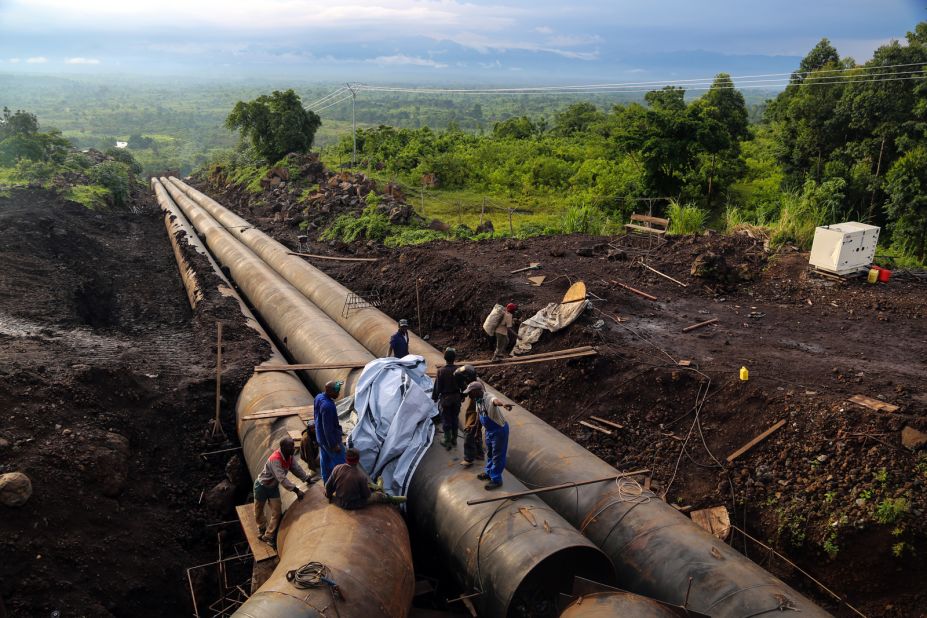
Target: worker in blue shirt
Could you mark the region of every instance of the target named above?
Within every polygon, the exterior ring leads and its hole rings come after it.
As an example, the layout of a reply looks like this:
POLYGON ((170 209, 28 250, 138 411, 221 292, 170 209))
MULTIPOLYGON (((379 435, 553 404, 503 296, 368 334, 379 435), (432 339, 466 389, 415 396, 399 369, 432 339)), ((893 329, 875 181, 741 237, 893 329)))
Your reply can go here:
POLYGON ((398 331, 391 336, 388 356, 398 358, 402 358, 409 354, 409 345, 408 320, 404 319, 400 319, 398 323, 398 331))
POLYGON ((488 481, 484 488, 489 491, 502 486, 508 446, 509 426, 500 408, 513 409, 513 404, 507 404, 487 392, 479 381, 474 381, 463 391, 464 395, 468 396, 473 400, 480 422, 485 429, 486 453, 486 461, 484 472, 477 475, 478 479, 488 481))
POLYGON ((323 484, 327 482, 329 477, 336 466, 345 462, 345 450, 343 444, 343 433, 338 418, 337 409, 334 401, 338 396, 342 385, 341 381, 330 381, 325 384, 324 392, 316 396, 314 403, 314 421, 316 436, 319 447, 321 475, 323 484))

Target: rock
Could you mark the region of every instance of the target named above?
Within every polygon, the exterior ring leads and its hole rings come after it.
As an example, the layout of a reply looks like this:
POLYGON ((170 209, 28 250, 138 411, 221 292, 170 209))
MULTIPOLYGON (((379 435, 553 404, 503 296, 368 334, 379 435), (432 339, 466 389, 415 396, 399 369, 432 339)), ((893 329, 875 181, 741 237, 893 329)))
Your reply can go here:
POLYGON ((104 436, 103 444, 90 447, 88 453, 93 462, 91 468, 91 475, 103 495, 109 497, 114 497, 120 494, 126 485, 129 463, 130 449, 128 439, 118 434, 108 432, 104 436))
POLYGON ((207 507, 217 514, 222 515, 229 513, 234 509, 235 503, 235 489, 228 479, 224 479, 215 486, 204 495, 203 502, 207 507))
POLYGON ((237 486, 247 483, 249 479, 245 472, 240 456, 236 454, 230 458, 225 467, 226 478, 234 485, 237 486))
POLYGON ((905 426, 902 432, 901 437, 902 445, 907 448, 916 450, 923 447, 927 442, 927 433, 920 431, 909 426, 905 426))
POLYGON ((28 476, 20 472, 13 472, 0 475, 0 503, 10 507, 18 507, 23 505, 28 501, 32 494, 32 488, 31 481, 28 476))

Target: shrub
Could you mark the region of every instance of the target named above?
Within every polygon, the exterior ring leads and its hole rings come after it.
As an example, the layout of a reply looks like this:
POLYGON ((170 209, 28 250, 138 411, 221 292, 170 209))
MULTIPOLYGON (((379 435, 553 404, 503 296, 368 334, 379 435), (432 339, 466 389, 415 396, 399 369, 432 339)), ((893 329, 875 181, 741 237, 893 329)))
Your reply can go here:
POLYGON ((110 148, 105 151, 106 155, 111 157, 117 161, 126 165, 129 170, 134 174, 140 174, 142 170, 142 166, 135 159, 131 153, 124 149, 110 148))
POLYGON ((75 185, 69 189, 65 197, 70 200, 79 203, 92 210, 98 208, 105 207, 111 196, 109 190, 102 186, 96 185, 75 185))
POLYGON ((897 498, 886 498, 877 505, 875 513, 876 521, 882 524, 890 524, 894 523, 904 514, 909 510, 909 504, 907 499, 901 497, 897 498))
POLYGON ((377 241, 383 241, 389 233, 390 225, 387 216, 377 211, 376 206, 368 206, 359 216, 348 214, 339 216, 328 229, 319 236, 321 240, 332 240, 339 239, 345 242, 352 242, 360 238, 377 241))
POLYGON ((90 169, 89 174, 90 179, 96 184, 101 185, 107 189, 110 193, 113 204, 117 206, 121 206, 125 204, 129 194, 130 182, 129 169, 125 164, 115 161, 106 161, 97 165, 90 169))
POLYGON ((561 231, 565 234, 577 233, 590 234, 594 234, 599 232, 606 220, 603 212, 593 206, 585 205, 579 206, 573 205, 568 208, 561 221, 561 231))
POLYGON ((13 168, 13 174, 24 183, 33 183, 46 184, 54 177, 57 171, 56 166, 52 163, 41 161, 35 161, 20 159, 13 168))
POLYGON ((675 200, 670 200, 667 210, 667 217, 670 221, 667 233, 674 235, 698 234, 704 227, 708 216, 708 211, 694 206, 684 205, 675 200))
POLYGON ((448 236, 444 233, 435 230, 416 228, 404 229, 397 234, 393 234, 386 237, 384 244, 388 247, 397 247, 422 244, 438 240, 444 240, 448 236))

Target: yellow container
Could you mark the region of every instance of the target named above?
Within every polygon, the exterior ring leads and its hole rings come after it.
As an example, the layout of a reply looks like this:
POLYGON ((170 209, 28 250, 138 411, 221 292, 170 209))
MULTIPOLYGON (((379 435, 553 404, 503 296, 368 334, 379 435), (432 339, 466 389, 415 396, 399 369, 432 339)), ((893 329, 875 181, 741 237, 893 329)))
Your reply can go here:
POLYGON ((748 369, 744 366, 742 366, 739 372, 739 376, 741 381, 748 381, 749 377, 749 373, 748 369))
POLYGON ((879 272, 876 268, 871 268, 868 272, 867 280, 869 284, 875 284, 878 280, 879 272))

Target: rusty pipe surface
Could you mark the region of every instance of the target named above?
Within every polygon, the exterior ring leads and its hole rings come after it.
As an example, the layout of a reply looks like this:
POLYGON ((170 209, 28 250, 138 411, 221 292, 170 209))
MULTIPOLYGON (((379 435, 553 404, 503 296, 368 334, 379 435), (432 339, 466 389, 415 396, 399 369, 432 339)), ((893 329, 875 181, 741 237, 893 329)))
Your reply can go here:
MULTIPOLYGON (((689 576, 693 579, 688 605, 694 610, 716 616, 744 618, 778 605, 791 604, 813 617, 829 615, 801 594, 698 526, 648 491, 649 502, 627 502, 615 484, 606 483, 544 494, 542 498, 610 556, 623 588, 673 604, 683 603, 689 576)), ((372 306, 343 317, 341 311, 348 289, 300 258, 287 255, 287 249, 215 201, 175 178, 171 181, 207 210, 320 308, 375 355, 386 355, 389 336, 396 330, 396 321, 372 306)), ((617 470, 488 385, 486 390, 515 407, 505 415, 511 426, 508 467, 520 479, 533 486, 547 486, 617 474, 617 470)), ((443 354, 410 332, 410 353, 422 355, 432 367, 443 364, 443 354)))
POLYGON ((151 185, 159 205, 164 215, 164 220, 169 239, 182 282, 191 308, 195 310, 198 303, 203 299, 203 293, 196 272, 187 260, 180 246, 180 237, 184 233, 187 244, 192 246, 195 236, 174 202, 168 197, 165 189, 156 178, 151 178, 151 185))
POLYGON ((675 611, 651 599, 627 592, 600 592, 583 595, 571 604, 560 614, 560 618, 613 618, 617 617, 640 618, 678 618, 686 616, 685 610, 675 611))
MULTIPOLYGON (((324 588, 305 590, 297 589, 286 580, 286 572, 310 561, 324 562, 350 602, 338 605, 337 609, 341 616, 363 618, 399 618, 407 615, 414 589, 414 574, 407 528, 400 515, 393 509, 378 505, 359 515, 329 505, 319 486, 309 488, 303 501, 296 502, 293 492, 280 491, 285 513, 278 536, 278 553, 280 560, 272 574, 235 614, 256 618, 282 617, 287 618, 324 616, 326 608, 332 603, 329 591, 324 588)), ((241 390, 236 407, 238 433, 247 465, 253 479, 258 475, 267 458, 290 431, 301 431, 305 426, 296 416, 250 421, 240 420, 247 414, 276 408, 297 406, 311 407, 313 397, 293 372, 263 372, 254 374, 241 390)), ((265 364, 278 364, 287 362, 230 285, 226 292, 238 298, 248 324, 271 344, 271 354, 265 364)), ((159 200, 171 200, 166 194, 158 193, 159 200)), ((228 283, 227 279, 213 262, 219 276, 228 283)), ((197 239, 196 235, 188 231, 188 238, 197 239)))
MULTIPOLYGON (((467 500, 485 496, 484 481, 476 480, 476 472, 463 470, 439 444, 432 444, 417 469, 409 488, 409 510, 428 542, 435 542, 445 558, 457 566, 457 579, 465 589, 483 591, 476 603, 487 616, 505 616, 516 607, 553 607, 553 599, 557 592, 568 589, 575 574, 581 574, 608 584, 614 580, 611 564, 601 551, 540 500, 533 496, 516 502, 472 507, 466 505, 467 500), (533 525, 518 508, 537 513, 533 525)), ((218 225, 186 200, 175 185, 171 191, 201 233, 205 233, 210 246, 228 238, 215 229, 218 225)), ((333 361, 322 344, 293 351, 302 363, 320 363, 333 361)), ((362 370, 347 370, 342 394, 351 394, 362 370)), ((526 489, 507 471, 504 476, 505 488, 517 491, 526 489)), ((269 306, 260 310, 269 324, 275 323, 274 312, 281 308, 269 306)), ((233 275, 254 303, 258 302, 239 280, 233 263, 219 257, 221 262, 233 269, 233 275)), ((367 363, 375 357, 363 347, 354 359, 367 363)), ((350 335, 335 326, 346 340, 360 346, 350 335)), ((288 332, 274 329, 279 339, 288 332)), ((281 279, 277 274, 264 274, 269 278, 281 279)))

